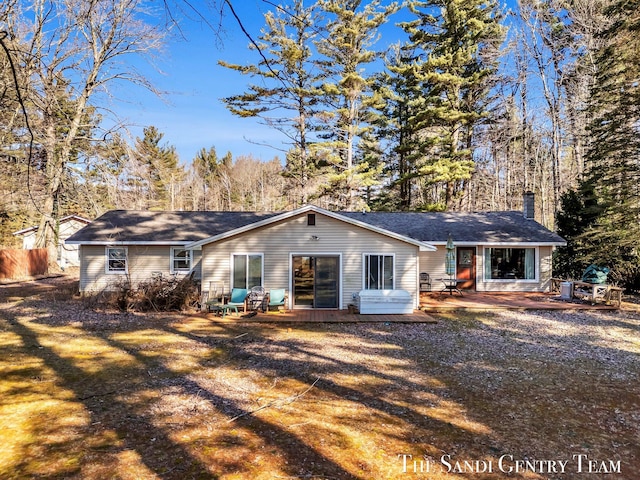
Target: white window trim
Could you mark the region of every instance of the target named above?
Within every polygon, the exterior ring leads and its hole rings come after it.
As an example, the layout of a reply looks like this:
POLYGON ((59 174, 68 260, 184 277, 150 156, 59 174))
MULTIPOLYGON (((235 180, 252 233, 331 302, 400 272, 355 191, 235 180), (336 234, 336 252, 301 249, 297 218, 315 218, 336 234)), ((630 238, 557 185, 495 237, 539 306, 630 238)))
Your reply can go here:
POLYGON ((363 290, 367 289, 366 268, 367 257, 372 255, 379 256, 388 256, 392 257, 393 261, 392 282, 392 289, 396 289, 396 257, 395 253, 369 252, 364 252, 362 255, 362 288, 363 290))
POLYGON ((303 251, 301 252, 294 251, 289 253, 289 277, 288 282, 290 295, 288 295, 288 309, 294 309, 294 283, 293 260, 294 257, 306 256, 313 257, 338 257, 339 261, 338 286, 338 309, 343 309, 344 302, 343 295, 344 291, 343 266, 343 252, 317 252, 311 253, 303 251))
POLYGON ((185 248, 181 246, 172 246, 170 252, 170 274, 187 274, 191 272, 193 268, 193 250, 185 248), (189 254, 189 265, 188 269, 175 269, 175 250, 186 250, 189 254))
MULTIPOLYGON (((233 289, 234 281, 234 256, 245 256, 247 263, 249 256, 260 256, 261 260, 261 276, 260 278, 261 284, 264 288, 264 252, 234 252, 230 254, 229 262, 230 272, 230 284, 233 289)), ((247 274, 248 272, 248 266, 245 262, 245 268, 247 268, 247 274)), ((253 285, 245 287, 248 289, 252 288, 253 285)))
POLYGON ((540 259, 539 246, 523 245, 485 245, 482 249, 482 268, 481 277, 483 282, 488 283, 504 284, 507 283, 530 283, 532 284, 540 282, 540 259), (519 248, 524 249, 535 249, 535 279, 495 279, 485 278, 485 269, 486 249, 496 249, 494 248, 509 249, 515 249, 519 248))
POLYGON ((124 246, 105 246, 105 274, 110 275, 127 275, 128 273, 129 262, 128 253, 128 247, 124 246), (109 251, 112 249, 123 249, 125 252, 125 270, 110 270, 109 265, 109 251))

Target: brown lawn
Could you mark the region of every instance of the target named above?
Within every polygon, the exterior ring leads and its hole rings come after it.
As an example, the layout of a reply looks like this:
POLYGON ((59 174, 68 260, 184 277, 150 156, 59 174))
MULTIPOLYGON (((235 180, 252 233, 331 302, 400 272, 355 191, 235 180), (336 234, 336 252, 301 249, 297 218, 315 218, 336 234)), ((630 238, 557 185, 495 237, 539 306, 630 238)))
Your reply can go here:
POLYGON ((93 311, 72 294, 73 286, 67 278, 0 288, 0 478, 145 479, 450 479, 637 479, 640 468, 640 314, 628 311, 454 313, 438 316, 438 324, 362 323, 326 324, 214 323, 197 315, 125 314, 93 311))

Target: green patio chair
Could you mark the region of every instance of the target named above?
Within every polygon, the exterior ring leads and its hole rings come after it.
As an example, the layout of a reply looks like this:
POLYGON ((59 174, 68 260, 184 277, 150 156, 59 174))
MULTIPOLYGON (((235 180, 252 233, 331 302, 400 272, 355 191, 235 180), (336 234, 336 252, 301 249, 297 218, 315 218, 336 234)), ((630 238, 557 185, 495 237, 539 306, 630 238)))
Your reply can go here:
POLYGON ((285 300, 286 296, 285 289, 271 289, 269 293, 269 297, 268 310, 275 306, 279 311, 279 307, 282 306, 284 311, 286 311, 285 300))
POLYGON ((248 289, 233 288, 231 294, 228 304, 230 306, 234 306, 238 308, 242 308, 246 312, 246 300, 248 293, 248 289))

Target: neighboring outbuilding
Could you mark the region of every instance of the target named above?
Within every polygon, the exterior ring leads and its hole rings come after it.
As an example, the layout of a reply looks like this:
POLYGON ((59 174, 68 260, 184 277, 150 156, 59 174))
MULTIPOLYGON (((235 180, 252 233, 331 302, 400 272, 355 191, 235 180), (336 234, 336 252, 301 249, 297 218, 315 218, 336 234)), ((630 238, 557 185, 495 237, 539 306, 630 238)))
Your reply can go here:
POLYGON ((564 240, 521 212, 455 213, 355 212, 332 212, 310 205, 291 211, 278 213, 109 211, 67 239, 67 245, 80 245, 80 291, 89 292, 112 288, 124 278, 134 283, 149 279, 155 274, 183 275, 192 274, 201 281, 203 291, 214 290, 228 292, 233 288, 248 288, 262 286, 267 289, 286 289, 288 293, 288 308, 347 308, 362 290, 403 290, 408 292, 416 309, 419 305, 421 278, 428 274, 433 290, 441 290, 440 278, 445 278, 445 247, 449 234, 454 241, 456 257, 456 275, 460 287, 480 291, 546 291, 550 288, 552 251, 556 246, 565 245, 564 240))
MULTIPOLYGON (((59 225, 56 262, 63 269, 70 266, 80 266, 79 250, 77 245, 69 244, 65 244, 66 240, 72 235, 87 225, 92 221, 76 215, 69 215, 59 219, 59 225)), ((13 233, 13 235, 22 237, 22 249, 27 250, 34 249, 39 226, 32 226, 13 233)))

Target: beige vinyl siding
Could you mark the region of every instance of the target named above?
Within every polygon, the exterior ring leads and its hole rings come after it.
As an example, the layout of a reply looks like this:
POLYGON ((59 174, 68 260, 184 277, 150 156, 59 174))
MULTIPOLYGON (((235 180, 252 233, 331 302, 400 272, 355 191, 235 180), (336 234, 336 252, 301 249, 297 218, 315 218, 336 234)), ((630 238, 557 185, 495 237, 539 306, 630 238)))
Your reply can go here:
POLYGON ((264 254, 263 285, 267 290, 271 288, 285 288, 290 295, 291 290, 291 255, 332 255, 341 256, 340 308, 345 308, 352 300, 353 294, 359 292, 363 285, 363 254, 395 254, 395 288, 409 291, 417 304, 417 259, 418 247, 354 225, 316 213, 316 225, 307 225, 307 213, 300 215, 220 241, 203 246, 202 260, 203 290, 208 290, 211 284, 224 284, 225 290, 229 290, 231 279, 230 263, 232 254, 264 254))
MULTIPOLYGON (((102 245, 95 246, 91 245, 82 245, 80 252, 82 257, 80 273, 80 283, 79 288, 81 292, 93 292, 108 289, 113 289, 119 284, 127 280, 127 274, 117 273, 106 273, 106 246, 102 245)), ((164 275, 170 275, 171 245, 154 246, 124 245, 127 249, 127 269, 128 277, 133 284, 151 279, 154 272, 160 272, 164 275)), ((199 278, 200 252, 194 250, 194 277, 199 278)))
POLYGON ((447 277, 445 270, 445 260, 446 250, 444 245, 437 246, 437 251, 433 252, 420 252, 419 268, 420 272, 424 272, 429 274, 432 282, 432 290, 438 290, 440 286, 435 279, 440 278, 447 277))
MULTIPOLYGON (((511 281, 484 281, 484 248, 490 248, 490 246, 476 245, 476 290, 489 292, 508 291, 549 291, 552 273, 552 255, 553 247, 543 246, 536 248, 536 267, 539 274, 538 281, 517 280, 511 281)), ((434 279, 446 277, 445 268, 445 260, 446 250, 444 246, 438 246, 437 252, 420 252, 420 272, 429 273, 432 280, 432 290, 437 291, 443 286, 434 279)))
MULTIPOLYGON (((476 285, 478 291, 494 292, 505 291, 510 291, 533 292, 546 291, 550 288, 552 253, 552 246, 531 247, 536 249, 536 270, 538 277, 537 281, 523 280, 518 280, 508 281, 504 280, 498 281, 484 281, 484 249, 492 247, 488 245, 479 245, 477 249, 477 272, 476 285)), ((514 245, 513 248, 530 248, 530 246, 522 246, 514 245)))

